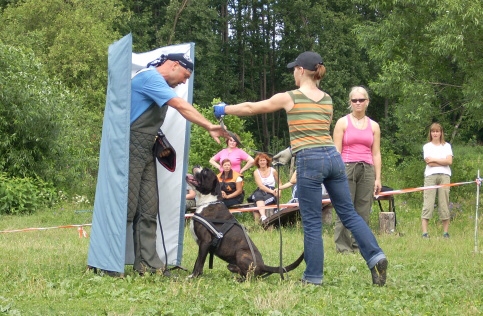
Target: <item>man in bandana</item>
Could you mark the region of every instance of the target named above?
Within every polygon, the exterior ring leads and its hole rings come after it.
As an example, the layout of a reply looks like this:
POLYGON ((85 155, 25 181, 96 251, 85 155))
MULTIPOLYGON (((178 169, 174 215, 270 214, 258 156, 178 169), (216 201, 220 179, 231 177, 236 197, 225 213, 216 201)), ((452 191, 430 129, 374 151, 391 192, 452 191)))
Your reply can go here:
POLYGON ((222 136, 226 137, 225 132, 220 125, 214 125, 199 113, 193 106, 183 99, 177 96, 173 88, 180 84, 185 84, 190 77, 194 69, 193 63, 189 56, 182 54, 170 54, 164 55, 148 64, 146 68, 138 72, 132 79, 131 96, 129 171, 128 222, 133 224, 134 249, 135 255, 134 270, 142 275, 147 272, 152 273, 161 273, 164 266, 156 251, 156 238, 158 202, 157 182, 155 164, 152 150, 157 132, 163 123, 169 106, 177 110, 184 118, 206 129, 213 138, 219 143, 218 137, 222 136))

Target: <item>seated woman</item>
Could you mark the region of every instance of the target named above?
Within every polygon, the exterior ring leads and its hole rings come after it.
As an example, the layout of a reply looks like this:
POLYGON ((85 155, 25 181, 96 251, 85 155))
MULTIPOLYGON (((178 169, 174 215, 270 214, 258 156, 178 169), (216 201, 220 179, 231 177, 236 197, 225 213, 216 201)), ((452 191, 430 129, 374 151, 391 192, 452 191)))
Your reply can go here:
MULTIPOLYGON (((275 188, 276 184, 280 185, 277 171, 271 166, 272 159, 266 153, 260 153, 255 157, 254 163, 258 169, 254 171, 254 178, 258 187, 248 199, 249 202, 255 202, 257 207, 263 207, 267 205, 274 205, 277 201, 278 190, 275 188)), ((260 208, 258 211, 254 211, 253 213, 255 221, 261 220, 263 222, 267 218, 265 209, 260 208)))
POLYGON ((219 178, 222 194, 223 202, 228 208, 234 205, 243 203, 244 196, 243 185, 243 179, 239 173, 233 170, 230 159, 224 159, 221 163, 223 171, 218 174, 218 180, 219 178))

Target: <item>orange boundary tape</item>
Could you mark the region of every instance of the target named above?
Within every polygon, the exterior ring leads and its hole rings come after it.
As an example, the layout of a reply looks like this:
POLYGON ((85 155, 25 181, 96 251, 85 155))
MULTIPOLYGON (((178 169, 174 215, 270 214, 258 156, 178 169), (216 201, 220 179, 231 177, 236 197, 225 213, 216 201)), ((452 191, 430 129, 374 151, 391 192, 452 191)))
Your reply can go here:
POLYGON ((92 226, 92 224, 80 224, 78 225, 66 225, 51 227, 28 228, 21 229, 9 230, 0 231, 0 233, 11 233, 18 232, 37 231, 46 230, 64 228, 77 228, 77 229, 79 233, 79 237, 82 237, 87 238, 87 234, 83 228, 83 227, 88 226, 92 226))
POLYGON ((434 189, 445 187, 449 187, 456 186, 473 183, 478 183, 478 178, 477 180, 464 182, 453 183, 437 185, 429 186, 425 187, 421 187, 404 189, 389 191, 381 192, 375 197, 393 195, 407 193, 416 192, 425 190, 434 189))
MULTIPOLYGON (((480 186, 482 182, 481 178, 472 181, 453 183, 423 187, 411 188, 396 190, 381 192, 375 197, 386 196, 399 194, 415 192, 432 189, 435 189, 443 187, 447 187, 458 186, 466 184, 475 183, 480 186)), ((92 224, 80 224, 78 225, 66 225, 50 227, 28 228, 12 230, 8 230, 0 231, 0 234, 7 233, 34 231, 64 228, 77 228, 79 233, 79 238, 88 238, 87 233, 83 227, 92 226, 92 224)), ((276 205, 269 205, 271 206, 259 207, 252 207, 236 209, 231 209, 230 212, 233 213, 250 212, 261 209, 271 209, 276 208, 276 205)), ((285 204, 280 204, 279 207, 282 208, 294 208, 300 205, 297 203, 287 203, 285 204)), ((330 199, 323 199, 321 204, 326 204, 330 203, 330 199)), ((186 214, 184 218, 191 218, 194 214, 186 214)))
MULTIPOLYGON (((432 189, 438 189, 436 188, 456 186, 467 184, 474 183, 476 182, 479 186, 479 179, 477 179, 473 181, 454 183, 446 184, 423 187, 412 188, 396 190, 381 192, 375 197, 395 195, 395 194, 399 194, 415 192, 432 189)), ((271 209, 276 208, 276 205, 269 205, 271 206, 259 207, 252 207, 236 209, 231 209, 230 212, 233 213, 249 212, 254 211, 261 209, 271 209)), ((286 204, 281 204, 279 209, 286 208, 294 208, 299 206, 299 203, 288 203, 286 204)), ((321 204, 326 204, 330 203, 330 199, 323 199, 321 204)), ((193 214, 186 214, 184 218, 189 218, 193 216, 193 214)))

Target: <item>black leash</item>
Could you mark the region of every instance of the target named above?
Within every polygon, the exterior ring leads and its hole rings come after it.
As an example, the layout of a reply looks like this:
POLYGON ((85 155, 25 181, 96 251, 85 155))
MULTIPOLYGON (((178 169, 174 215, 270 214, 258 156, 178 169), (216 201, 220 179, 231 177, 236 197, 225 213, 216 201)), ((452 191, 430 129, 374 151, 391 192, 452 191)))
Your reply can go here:
MULTIPOLYGON (((227 130, 223 122, 224 116, 221 116, 219 120, 220 126, 228 133, 230 137, 234 139, 239 147, 244 147, 248 150, 255 152, 256 154, 263 153, 267 154, 269 157, 273 157, 274 155, 269 153, 263 152, 249 148, 245 147, 238 138, 233 132, 227 130)), ((279 259, 280 257, 279 266, 279 273, 283 281, 284 279, 283 257, 282 252, 283 245, 282 240, 282 236, 281 221, 280 216, 278 216, 279 228, 279 238, 280 242, 279 249, 279 259)), ((281 211, 280 210, 280 194, 276 197, 277 199, 277 212, 281 211)), ((279 169, 282 164, 277 162, 277 163, 272 164, 277 167, 277 172, 280 177, 279 169)))
POLYGON ((156 182, 156 194, 158 195, 157 204, 157 214, 161 235, 162 239, 162 243, 165 257, 165 261, 164 266, 163 275, 168 276, 169 276, 170 273, 168 269, 168 257, 166 248, 164 235, 160 216, 159 211, 159 192, 157 174, 157 160, 156 155, 153 151, 153 162, 155 166, 156 182))
MULTIPOLYGON (((278 218, 279 228, 279 240, 280 244, 279 251, 279 256, 280 260, 279 265, 279 273, 281 277, 282 280, 284 280, 284 275, 283 277, 284 270, 283 266, 282 247, 283 243, 282 242, 282 234, 281 217, 279 214, 278 218)), ((277 201, 277 212, 280 212, 280 195, 279 191, 277 189, 278 194, 277 201)), ((277 168, 277 172, 280 178, 280 171, 279 173, 280 166, 281 164, 277 162, 275 165, 277 168)), ((279 183, 280 185, 280 181, 278 181, 279 183)))

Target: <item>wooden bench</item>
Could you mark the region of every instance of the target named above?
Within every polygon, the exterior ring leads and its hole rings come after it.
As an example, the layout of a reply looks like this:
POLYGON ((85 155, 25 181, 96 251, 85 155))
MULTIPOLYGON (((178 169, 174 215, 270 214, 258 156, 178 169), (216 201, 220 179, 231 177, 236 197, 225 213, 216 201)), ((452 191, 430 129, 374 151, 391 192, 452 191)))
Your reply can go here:
POLYGON ((233 205, 230 207, 230 211, 232 209, 247 208, 249 207, 253 207, 256 205, 253 203, 244 203, 240 204, 233 205))
MULTIPOLYGON (((280 223, 282 226, 295 224, 299 220, 300 216, 299 211, 300 210, 298 206, 290 207, 283 208, 279 211, 268 216, 266 220, 261 225, 266 229, 271 226, 278 227, 280 223)), ((322 211, 323 222, 327 224, 332 223, 332 210, 333 208, 331 203, 323 204, 322 211)), ((322 199, 329 199, 328 195, 324 195, 322 199)))
MULTIPOLYGON (((256 205, 253 203, 241 203, 243 204, 238 204, 234 205, 229 208, 231 210, 243 208, 253 207, 256 205)), ((189 213, 194 213, 196 211, 197 207, 196 206, 194 207, 189 208, 189 213)))

